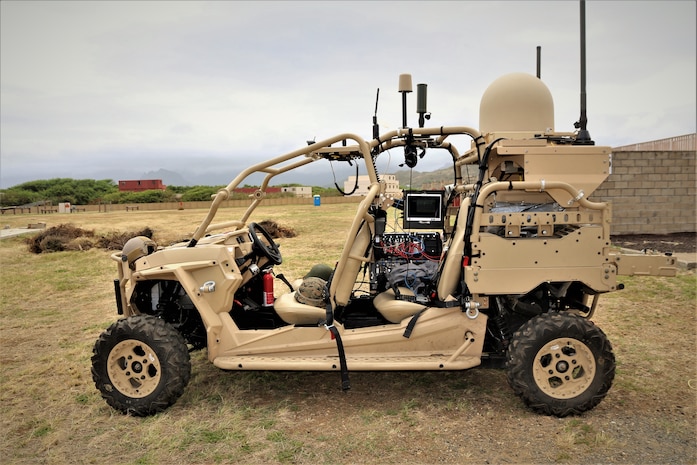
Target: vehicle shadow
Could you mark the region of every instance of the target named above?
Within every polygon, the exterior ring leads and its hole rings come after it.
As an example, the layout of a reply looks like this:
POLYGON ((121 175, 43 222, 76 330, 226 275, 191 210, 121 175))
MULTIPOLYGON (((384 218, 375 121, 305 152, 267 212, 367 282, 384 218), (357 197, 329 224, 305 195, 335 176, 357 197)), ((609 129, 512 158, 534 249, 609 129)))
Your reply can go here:
POLYGON ((463 371, 398 371, 376 372, 350 372, 351 390, 342 391, 340 372, 266 371, 221 371, 207 361, 204 354, 196 355, 192 358, 192 378, 178 404, 209 404, 214 407, 223 404, 232 404, 241 407, 275 409, 290 405, 295 409, 316 408, 318 404, 328 401, 361 409, 394 410, 417 399, 421 405, 434 404, 462 403, 475 398, 478 405, 514 405, 520 403, 508 385, 504 370, 500 369, 479 367, 463 371))

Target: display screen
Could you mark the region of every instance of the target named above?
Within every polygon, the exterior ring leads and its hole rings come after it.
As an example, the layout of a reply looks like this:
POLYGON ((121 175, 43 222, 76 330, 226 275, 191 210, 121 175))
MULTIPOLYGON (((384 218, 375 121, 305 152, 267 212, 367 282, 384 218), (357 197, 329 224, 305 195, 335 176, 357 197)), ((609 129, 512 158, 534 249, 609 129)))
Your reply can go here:
POLYGON ((405 192, 404 209, 404 227, 413 229, 442 228, 443 224, 443 192, 438 191, 436 192, 405 192))

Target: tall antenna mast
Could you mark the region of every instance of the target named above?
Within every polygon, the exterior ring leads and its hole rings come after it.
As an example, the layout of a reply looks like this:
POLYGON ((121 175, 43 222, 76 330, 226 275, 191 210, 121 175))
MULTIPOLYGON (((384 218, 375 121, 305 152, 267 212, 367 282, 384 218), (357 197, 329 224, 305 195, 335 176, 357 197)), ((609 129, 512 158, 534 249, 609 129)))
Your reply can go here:
POLYGON ((594 144, 587 129, 586 98, 586 48, 585 25, 585 0, 580 0, 580 81, 580 101, 581 111, 579 121, 573 125, 579 130, 576 139, 576 144, 583 144, 592 145, 594 144))

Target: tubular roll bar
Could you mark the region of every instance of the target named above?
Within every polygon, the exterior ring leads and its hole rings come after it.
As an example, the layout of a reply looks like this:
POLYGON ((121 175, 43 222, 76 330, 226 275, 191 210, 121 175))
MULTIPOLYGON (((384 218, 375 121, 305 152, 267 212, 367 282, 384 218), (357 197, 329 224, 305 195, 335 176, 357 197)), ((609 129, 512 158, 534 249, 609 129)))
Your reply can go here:
POLYGON ((316 161, 316 159, 308 158, 284 165, 282 164, 300 156, 308 156, 313 152, 337 142, 345 140, 352 140, 356 142, 357 146, 365 161, 371 181, 378 179, 372 163, 369 147, 365 140, 356 135, 345 133, 325 140, 308 145, 308 146, 254 165, 244 170, 225 187, 219 190, 214 197, 208 213, 194 233, 189 246, 193 246, 208 232, 230 226, 235 226, 239 224, 228 222, 212 225, 211 223, 223 201, 227 200, 231 195, 234 189, 245 179, 253 173, 268 173, 259 190, 254 195, 254 200, 239 221, 243 226, 251 214, 265 196, 265 191, 271 179, 278 175, 316 161))
MULTIPOLYGON (((487 197, 497 191, 522 190, 535 190, 541 192, 547 191, 553 189, 560 189, 566 191, 571 195, 573 202, 577 202, 580 206, 587 209, 600 211, 602 214, 602 225, 605 236, 609 238, 609 229, 610 225, 608 202, 594 202, 590 201, 584 197, 582 192, 578 190, 568 183, 559 181, 513 181, 511 182, 505 181, 487 183, 481 189, 476 201, 470 208, 482 208, 487 197)), ((481 215, 476 214, 474 218, 472 226, 472 240, 477 242, 481 224, 481 215)), ((474 189, 473 185, 469 186, 465 186, 465 189, 474 189)))
MULTIPOLYGON (((369 142, 357 135, 350 133, 344 133, 306 146, 291 152, 251 166, 239 173, 226 187, 222 188, 213 196, 212 203, 206 216, 196 229, 188 246, 193 247, 207 233, 229 227, 238 229, 244 226, 252 213, 264 198, 270 182, 275 176, 298 168, 321 159, 349 160, 353 158, 363 158, 371 185, 380 182, 374 165, 371 151, 376 150, 380 153, 393 147, 406 145, 407 140, 433 148, 442 148, 448 150, 453 158, 457 177, 463 163, 456 148, 444 140, 451 135, 468 135, 476 141, 481 138, 480 131, 469 127, 456 127, 422 128, 403 128, 388 132, 369 142), (221 223, 211 224, 223 202, 231 197, 234 190, 249 176, 255 173, 267 173, 258 191, 252 194, 253 201, 240 219, 221 223), (348 141, 354 141, 356 145, 331 147, 335 143, 348 141), (434 141, 430 136, 439 136, 434 141), (299 157, 304 157, 299 160, 291 161, 299 157)), ((477 160, 472 155, 465 160, 477 160)))

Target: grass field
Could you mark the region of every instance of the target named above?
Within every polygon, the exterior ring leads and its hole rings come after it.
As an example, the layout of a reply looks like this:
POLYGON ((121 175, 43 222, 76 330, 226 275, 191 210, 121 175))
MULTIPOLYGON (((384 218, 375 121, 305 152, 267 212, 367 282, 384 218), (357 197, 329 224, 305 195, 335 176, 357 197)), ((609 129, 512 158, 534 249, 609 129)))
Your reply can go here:
MULTIPOLYGON (((92 383, 90 372, 91 349, 100 332, 117 319, 112 284, 116 269, 107 251, 96 249, 35 255, 28 252, 23 237, 0 240, 0 405, 0 460, 6 464, 65 463, 126 464, 233 463, 693 463, 697 461, 696 421, 697 385, 696 297, 697 281, 694 273, 681 272, 677 278, 622 278, 626 289, 603 298, 594 320, 612 341, 617 359, 617 376, 609 395, 597 408, 581 416, 561 419, 541 416, 528 411, 507 386, 504 371, 479 368, 464 372, 352 373, 352 391, 341 393, 338 373, 223 372, 209 364, 203 351, 192 354, 192 378, 183 396, 167 411, 146 419, 120 415, 106 405, 92 383)), ((272 219, 297 231, 298 237, 279 239, 285 262, 278 269, 292 279, 300 276, 316 262, 333 263, 338 256, 356 205, 340 205, 261 208, 252 221, 272 219)), ((1 226, 21 227, 41 221, 52 227, 65 222, 100 233, 151 228, 162 245, 192 233, 206 211, 90 213, 3 216, 1 226)), ((223 219, 236 219, 240 210, 225 209, 223 219)))

